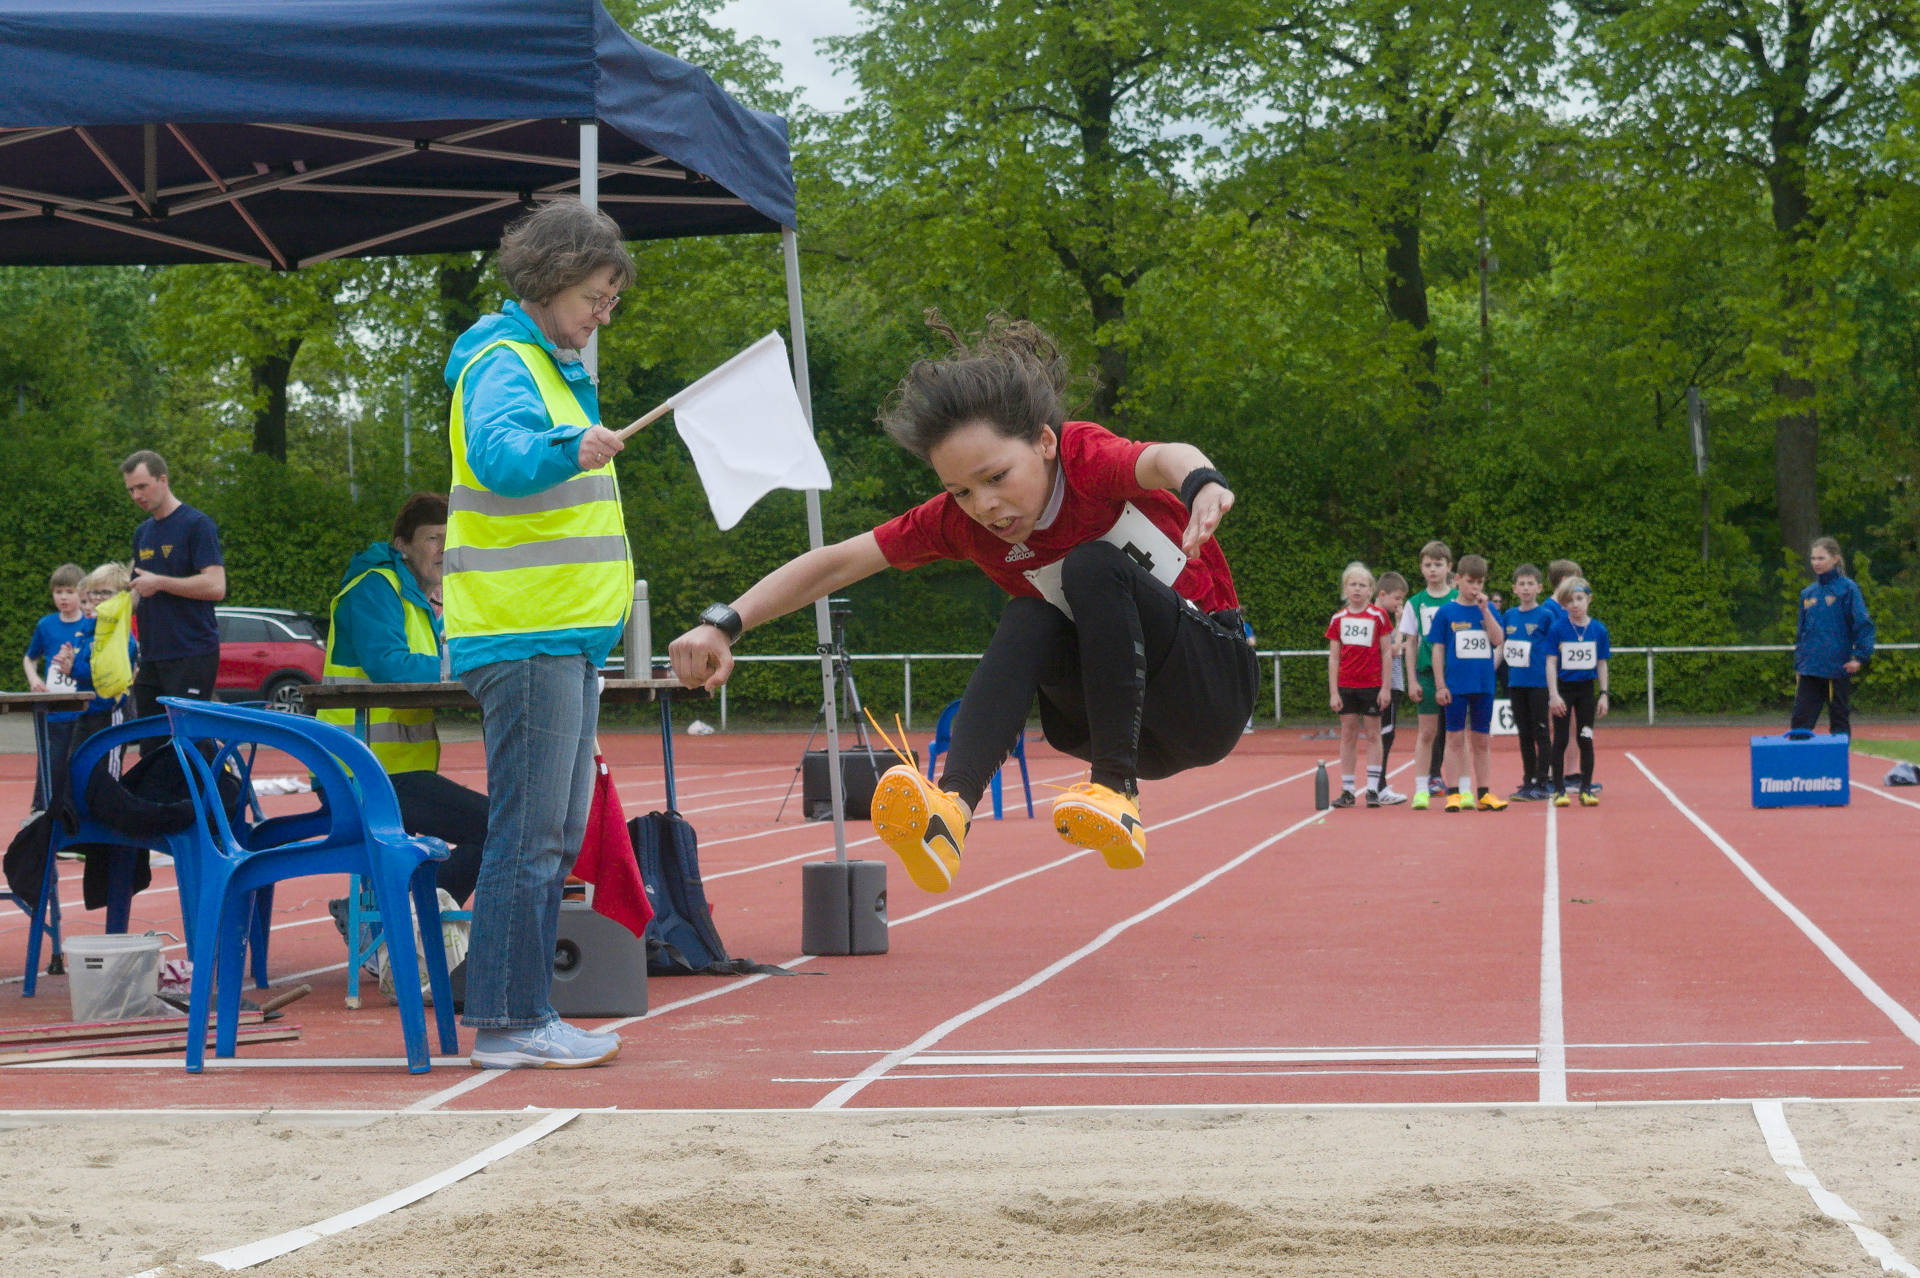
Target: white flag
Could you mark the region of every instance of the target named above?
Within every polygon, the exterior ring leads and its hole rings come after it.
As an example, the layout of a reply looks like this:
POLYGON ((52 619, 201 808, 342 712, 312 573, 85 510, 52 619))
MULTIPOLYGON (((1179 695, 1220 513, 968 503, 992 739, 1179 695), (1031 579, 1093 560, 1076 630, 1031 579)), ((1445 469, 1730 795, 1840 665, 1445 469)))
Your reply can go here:
POLYGON ((776 488, 827 489, 832 485, 828 469, 809 428, 792 377, 783 338, 775 331, 671 398, 677 428, 693 457, 717 523, 721 530, 731 529, 757 500, 776 488))

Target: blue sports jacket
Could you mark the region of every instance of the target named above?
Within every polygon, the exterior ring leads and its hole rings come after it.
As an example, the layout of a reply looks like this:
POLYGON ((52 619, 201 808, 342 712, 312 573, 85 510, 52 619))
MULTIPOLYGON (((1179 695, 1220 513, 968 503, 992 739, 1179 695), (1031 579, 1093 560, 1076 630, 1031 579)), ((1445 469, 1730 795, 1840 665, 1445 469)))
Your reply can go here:
POLYGON ((334 664, 362 668, 375 683, 436 682, 442 677, 439 657, 409 651, 402 597, 428 613, 436 639, 442 639, 442 626, 412 570, 390 542, 375 542, 354 557, 342 578, 341 586, 374 569, 392 569, 401 584, 402 595, 396 596, 385 578, 369 577, 361 581, 341 598, 332 618, 334 664))
POLYGON ((1865 661, 1874 651, 1875 631, 1857 584, 1836 569, 1820 574, 1815 582, 1801 591, 1797 621, 1795 673, 1818 678, 1837 678, 1846 675, 1844 667, 1849 660, 1865 661))

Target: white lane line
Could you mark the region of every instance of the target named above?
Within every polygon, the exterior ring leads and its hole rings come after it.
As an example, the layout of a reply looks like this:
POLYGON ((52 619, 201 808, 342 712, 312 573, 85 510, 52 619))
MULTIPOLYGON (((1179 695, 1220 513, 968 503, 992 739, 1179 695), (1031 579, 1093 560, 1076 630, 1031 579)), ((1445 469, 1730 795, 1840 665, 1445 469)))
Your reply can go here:
MULTIPOLYGON (((889 922, 890 927, 913 922, 1090 855, 1083 849, 1048 863, 1011 875, 974 891, 889 922)), ((686 998, 650 1009, 643 1015, 616 1020, 600 1027, 597 1032, 616 1032, 640 1021, 657 1018, 669 1012, 748 988, 768 978, 770 974, 760 973, 727 982, 686 998)), ((489 1070, 410 1105, 406 1112, 428 1112, 514 1071, 489 1070)), ((1308 769, 1148 827, 1150 833, 1257 795, 1311 774, 1308 769)), ((790 971, 814 959, 817 955, 801 955, 775 965, 790 971)), ((1318 812, 1313 819, 1326 815, 1318 812)))
MULTIPOLYGON (((1252 1078, 1397 1077, 1474 1075, 1523 1075, 1536 1072, 1536 1066, 1493 1066, 1453 1068, 1330 1068, 1202 1070, 1116 1069, 989 1070, 949 1073, 891 1073, 880 1082, 970 1080, 1005 1078, 1118 1078, 1141 1079, 1211 1078, 1252 1078)), ((1691 1067, 1668 1069, 1572 1069, 1571 1074, 1628 1075, 1690 1073, 1761 1073, 1864 1072, 1901 1067, 1866 1065, 1828 1065, 1824 1066, 1780 1066, 1691 1067)), ((769 1082, 820 1085, 858 1082, 859 1076, 828 1076, 824 1077, 776 1077, 769 1082)), ((879 1107, 824 1112, 880 1113, 879 1107)), ((1180 1108, 1177 1103, 1164 1106, 1153 1104, 1137 1106, 1141 1109, 1180 1108)), ((1571 1108, 1591 1108, 1599 1102, 1576 1102, 1571 1108)), ((1422 1108, 1424 1103, 1408 1102, 1407 1108, 1422 1108)), ((1709 1101, 1679 1101, 1675 1104, 1713 1103, 1709 1101)), ((1314 1102, 1298 1102, 1304 1107, 1314 1107, 1314 1102)))
POLYGON ((1776 1100, 1754 1102, 1752 1108, 1773 1160, 1784 1170, 1789 1180, 1807 1191, 1815 1204, 1825 1215, 1847 1225, 1870 1256, 1881 1264, 1883 1271, 1897 1273, 1910 1278, 1920 1278, 1920 1271, 1897 1251, 1889 1239, 1865 1225, 1858 1214, 1838 1195, 1826 1189, 1805 1162, 1785 1117, 1783 1104, 1776 1100))
POLYGON ((1333 1052, 1302 1050, 1195 1050, 1167 1049, 1151 1052, 1102 1052, 1086 1050, 989 1052, 970 1051, 926 1053, 903 1062, 903 1067, 962 1067, 972 1065, 1107 1065, 1321 1063, 1420 1061, 1536 1061, 1535 1050, 1483 1051, 1467 1049, 1438 1048, 1421 1050, 1357 1049, 1333 1052))
POLYGON ((452 1167, 370 1203, 304 1227, 235 1248, 203 1255, 200 1259, 230 1271, 251 1267, 294 1251, 330 1235, 343 1232, 411 1204, 447 1186, 476 1173, 497 1160, 547 1136, 576 1117, 582 1111, 573 1109, 554 1112, 535 1124, 452 1167))
POLYGON ((1258 843, 1152 905, 1102 931, 1094 939, 1012 987, 940 1023, 904 1048, 897 1049, 818 1101, 813 1108, 821 1110, 839 1109, 871 1084, 907 1060, 926 1051, 954 1031, 1033 990, 1104 947, 1136 925, 1159 914, 1186 899, 1289 835, 1324 818, 1325 813, 1315 812, 1258 843))
MULTIPOLYGON (((403 1057, 301 1058, 219 1058, 208 1056, 205 1061, 206 1069, 328 1069, 379 1067, 388 1069, 407 1066, 409 1062, 403 1057)), ((8 1069, 49 1070, 65 1069, 84 1070, 129 1070, 163 1068, 181 1070, 185 1056, 154 1055, 140 1058, 79 1060, 21 1063, 8 1069)), ((431 1057, 431 1064, 436 1067, 459 1067, 469 1064, 466 1057, 431 1057)))
MULTIPOLYGON (((1873 1040, 1848 1039, 1844 1040, 1782 1040, 1576 1043, 1567 1045, 1570 1050, 1605 1049, 1667 1049, 1697 1047, 1756 1047, 1851 1046, 1868 1045, 1873 1040)), ((1429 1045, 1344 1044, 1340 1045, 1246 1045, 1216 1050, 1254 1051, 1307 1051, 1341 1053, 1384 1050, 1411 1051, 1428 1050, 1429 1045)), ((1520 1043, 1500 1044, 1448 1044, 1446 1050, 1500 1051, 1537 1051, 1536 1045, 1520 1043)), ((822 1056, 846 1055, 883 1056, 892 1048, 843 1049, 813 1049, 812 1054, 822 1056)), ((1121 1051, 1147 1052, 1191 1049, 1143 1047, 1045 1049, 1057 1054, 1076 1052, 1121 1051)), ((945 1049, 949 1055, 965 1055, 970 1049, 945 1049)))
POLYGON ((1567 1103, 1566 1058, 1561 950, 1559 857, 1556 808, 1549 804, 1547 808, 1544 860, 1540 979, 1539 1103, 1557 1105, 1567 1103))
POLYGON ((1853 787, 1864 790, 1895 803, 1920 810, 1920 803, 1888 792, 1875 786, 1857 781, 1850 781, 1853 787))
POLYGON ((1625 755, 1690 822, 1713 842, 1741 873, 1813 943, 1843 975, 1911 1041, 1920 1045, 1920 1020, 1889 995, 1810 919, 1779 892, 1716 831, 1682 802, 1632 751, 1625 755))

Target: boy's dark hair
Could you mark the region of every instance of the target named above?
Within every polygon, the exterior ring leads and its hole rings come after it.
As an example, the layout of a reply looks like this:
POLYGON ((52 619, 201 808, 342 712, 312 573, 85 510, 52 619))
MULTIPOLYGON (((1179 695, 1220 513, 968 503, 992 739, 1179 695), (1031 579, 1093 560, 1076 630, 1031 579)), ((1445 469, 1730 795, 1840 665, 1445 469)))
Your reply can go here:
POLYGON ((417 492, 408 497, 397 514, 393 526, 392 539, 410 542, 420 526, 448 523, 448 503, 445 497, 435 493, 417 492))
POLYGON ((1059 433, 1064 421, 1063 397, 1072 378, 1069 364, 1052 339, 1031 322, 990 314, 984 331, 970 338, 961 334, 931 308, 926 313, 926 325, 948 341, 951 350, 941 358, 916 360, 883 404, 878 419, 895 443, 922 460, 957 428, 983 421, 1005 437, 1033 442, 1045 427, 1059 433))
POLYGON ((65 563, 56 568, 50 575, 49 584, 50 590, 77 589, 85 574, 77 564, 65 563))
POLYGON ((132 471, 143 466, 153 478, 159 479, 168 477, 167 464, 163 457, 156 452, 149 450, 140 450, 132 453, 119 465, 122 475, 130 475, 132 471))
POLYGON ((1484 581, 1488 574, 1488 564, 1485 558, 1476 554, 1469 554, 1462 557, 1457 566, 1456 576, 1472 578, 1484 581))
POLYGON ((1579 563, 1568 559, 1557 559, 1550 562, 1548 569, 1548 584, 1550 590, 1557 590, 1560 584, 1571 577, 1583 575, 1579 563))
POLYGON ((1422 547, 1419 558, 1423 561, 1430 558, 1441 560, 1451 565, 1453 561, 1453 556, 1449 546, 1444 542, 1437 540, 1432 540, 1422 547))
POLYGON ((1531 563, 1524 563, 1514 568, 1513 577, 1515 581, 1523 577, 1533 577, 1537 582, 1542 580, 1541 573, 1537 566, 1531 563))
POLYGON ((1388 571, 1380 577, 1376 583, 1376 594, 1396 593, 1404 595, 1409 591, 1408 581, 1402 574, 1396 571, 1388 571))

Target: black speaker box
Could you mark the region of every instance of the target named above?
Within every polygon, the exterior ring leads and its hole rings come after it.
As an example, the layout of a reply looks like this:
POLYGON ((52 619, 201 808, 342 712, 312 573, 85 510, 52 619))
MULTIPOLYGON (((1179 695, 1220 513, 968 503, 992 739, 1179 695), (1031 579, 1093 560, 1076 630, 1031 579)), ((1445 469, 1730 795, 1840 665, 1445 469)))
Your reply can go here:
MULTIPOLYGON (((876 751, 871 755, 856 747, 851 753, 843 747, 841 757, 844 797, 844 817, 850 820, 870 820, 872 796, 879 776, 899 761, 891 751, 876 751)), ((802 767, 803 811, 808 820, 829 820, 833 816, 827 751, 819 750, 806 752, 802 767)))
MULTIPOLYGON (((566 901, 561 904, 550 1003, 561 1016, 593 1018, 644 1015, 648 1006, 646 944, 622 925, 595 912, 584 902, 566 901)), ((464 1005, 465 962, 450 973, 455 1005, 464 1005)))

